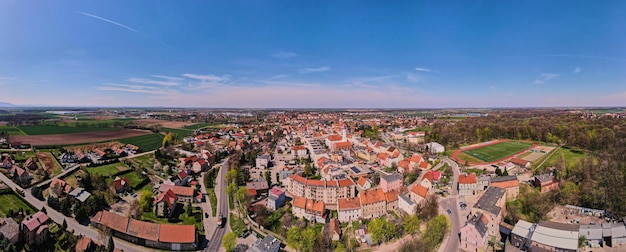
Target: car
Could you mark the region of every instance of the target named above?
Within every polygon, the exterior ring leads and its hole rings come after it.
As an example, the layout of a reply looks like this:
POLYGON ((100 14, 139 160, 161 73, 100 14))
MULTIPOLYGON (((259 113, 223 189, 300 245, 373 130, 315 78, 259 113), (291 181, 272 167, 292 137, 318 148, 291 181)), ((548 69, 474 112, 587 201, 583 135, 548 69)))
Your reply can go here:
POLYGON ((251 233, 247 230, 243 233, 242 233, 241 237, 244 238, 248 237, 250 234, 251 233))
POLYGON ((449 209, 447 209, 447 212, 450 216, 452 213, 453 212, 449 209))
POLYGON ((208 212, 205 212, 204 216, 205 214, 205 218, 208 218, 209 217, 208 212))

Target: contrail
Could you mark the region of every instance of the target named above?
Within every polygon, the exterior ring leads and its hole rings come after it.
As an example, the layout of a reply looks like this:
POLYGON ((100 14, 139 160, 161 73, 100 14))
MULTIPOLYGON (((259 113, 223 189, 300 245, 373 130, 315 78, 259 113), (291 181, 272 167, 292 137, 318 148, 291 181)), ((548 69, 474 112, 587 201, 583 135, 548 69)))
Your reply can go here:
POLYGON ((77 11, 77 13, 82 15, 94 18, 102 21, 107 22, 126 29, 128 30, 144 36, 148 36, 147 35, 135 29, 125 25, 108 19, 95 15, 83 12, 77 11))

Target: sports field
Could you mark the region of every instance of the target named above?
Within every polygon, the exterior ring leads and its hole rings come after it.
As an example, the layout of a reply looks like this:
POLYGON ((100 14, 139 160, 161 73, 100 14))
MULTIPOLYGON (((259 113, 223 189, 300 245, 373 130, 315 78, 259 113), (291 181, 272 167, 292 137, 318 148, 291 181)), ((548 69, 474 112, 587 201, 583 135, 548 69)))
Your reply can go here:
POLYGON ((497 161, 529 148, 532 147, 532 143, 512 141, 506 142, 501 142, 494 144, 469 150, 462 151, 471 156, 479 159, 486 162, 492 162, 497 161))

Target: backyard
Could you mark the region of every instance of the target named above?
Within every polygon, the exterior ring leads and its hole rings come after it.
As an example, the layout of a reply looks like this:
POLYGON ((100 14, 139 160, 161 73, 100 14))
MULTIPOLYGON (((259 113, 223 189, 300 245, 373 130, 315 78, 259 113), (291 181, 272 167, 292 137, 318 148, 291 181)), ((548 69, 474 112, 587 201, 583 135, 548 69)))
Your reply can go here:
POLYGON ((19 208, 30 211, 31 214, 35 212, 35 209, 34 209, 20 198, 12 192, 8 192, 10 193, 6 193, 0 194, 0 216, 5 217, 8 215, 10 209, 16 212, 17 212, 19 208))
POLYGON ((117 162, 119 163, 114 163, 96 167, 88 167, 87 169, 89 172, 93 174, 98 173, 102 176, 109 177, 121 171, 127 170, 129 169, 125 164, 121 163, 117 162))

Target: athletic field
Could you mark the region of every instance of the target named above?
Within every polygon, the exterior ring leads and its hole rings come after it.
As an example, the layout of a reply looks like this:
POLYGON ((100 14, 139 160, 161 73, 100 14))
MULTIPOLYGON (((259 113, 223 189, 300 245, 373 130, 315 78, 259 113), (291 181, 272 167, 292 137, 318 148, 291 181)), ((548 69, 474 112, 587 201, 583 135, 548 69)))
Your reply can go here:
POLYGON ((532 147, 532 143, 512 141, 508 141, 506 142, 502 142, 473 149, 462 151, 466 154, 486 162, 494 162, 505 158, 532 147))

